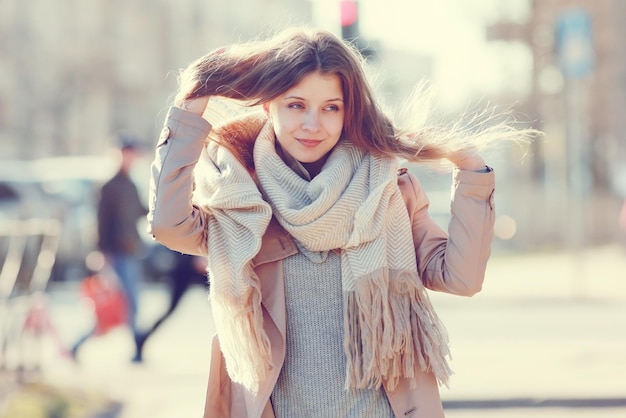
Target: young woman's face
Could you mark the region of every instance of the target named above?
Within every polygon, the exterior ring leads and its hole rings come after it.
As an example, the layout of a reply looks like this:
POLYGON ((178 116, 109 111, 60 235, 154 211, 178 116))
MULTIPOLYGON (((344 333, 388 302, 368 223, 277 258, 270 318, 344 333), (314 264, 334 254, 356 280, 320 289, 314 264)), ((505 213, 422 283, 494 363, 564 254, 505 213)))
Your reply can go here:
POLYGON ((278 142, 284 150, 294 158, 306 166, 311 165, 321 167, 326 157, 339 140, 343 128, 344 116, 344 99, 340 80, 337 75, 322 75, 318 73, 311 73, 303 78, 299 83, 281 95, 264 105, 265 109, 272 121, 278 142))

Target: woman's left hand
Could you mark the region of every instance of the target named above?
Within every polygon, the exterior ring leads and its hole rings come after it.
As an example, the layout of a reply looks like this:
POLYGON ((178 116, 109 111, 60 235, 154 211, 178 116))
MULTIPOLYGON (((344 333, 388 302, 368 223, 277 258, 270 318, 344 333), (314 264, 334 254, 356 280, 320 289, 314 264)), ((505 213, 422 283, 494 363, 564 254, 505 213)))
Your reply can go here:
POLYGON ((486 168, 486 164, 482 157, 478 153, 474 151, 465 151, 449 157, 448 158, 456 167, 462 170, 478 171, 486 168))

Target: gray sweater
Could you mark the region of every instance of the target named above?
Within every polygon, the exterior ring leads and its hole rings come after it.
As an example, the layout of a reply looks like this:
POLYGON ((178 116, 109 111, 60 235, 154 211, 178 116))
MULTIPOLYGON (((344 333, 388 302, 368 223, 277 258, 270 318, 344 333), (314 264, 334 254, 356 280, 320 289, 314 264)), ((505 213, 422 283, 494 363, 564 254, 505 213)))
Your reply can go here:
POLYGON ((333 252, 311 253, 299 245, 300 252, 284 260, 285 291, 287 327, 286 358, 277 383, 272 394, 272 404, 277 418, 393 418, 394 416, 383 389, 377 390, 344 390, 346 361, 343 349, 343 315, 340 256, 333 252))

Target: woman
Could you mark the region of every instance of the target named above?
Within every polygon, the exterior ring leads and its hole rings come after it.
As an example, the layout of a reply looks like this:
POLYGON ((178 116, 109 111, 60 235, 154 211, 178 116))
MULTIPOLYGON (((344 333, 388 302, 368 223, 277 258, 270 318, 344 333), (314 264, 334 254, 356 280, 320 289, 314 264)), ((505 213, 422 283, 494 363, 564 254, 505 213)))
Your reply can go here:
POLYGON ((162 244, 180 252, 207 256, 215 332, 204 417, 439 417, 444 416, 437 383, 445 384, 449 377, 447 337, 428 299, 425 288, 469 296, 480 290, 494 232, 494 174, 475 150, 492 140, 525 136, 505 125, 493 125, 474 134, 432 128, 400 129, 378 107, 366 80, 359 54, 327 31, 288 30, 269 39, 221 48, 197 60, 181 73, 179 90, 167 116, 153 165, 150 231, 162 244), (444 159, 454 164, 454 197, 448 237, 427 214, 428 201, 416 178, 398 166, 400 158, 415 162, 444 159), (236 99, 259 111, 212 123, 207 122, 217 98, 236 99))

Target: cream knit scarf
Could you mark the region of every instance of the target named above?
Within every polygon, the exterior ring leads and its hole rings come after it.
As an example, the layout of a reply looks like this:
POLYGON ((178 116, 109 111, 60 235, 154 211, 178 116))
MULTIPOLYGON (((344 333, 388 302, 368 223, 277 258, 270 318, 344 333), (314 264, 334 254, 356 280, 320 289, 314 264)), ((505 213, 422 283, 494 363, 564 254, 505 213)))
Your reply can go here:
POLYGON ((322 172, 310 181, 305 180, 287 166, 275 151, 274 130, 268 121, 261 131, 254 145, 254 157, 258 186, 249 173, 229 151, 210 142, 198 165, 201 175, 197 176, 196 203, 211 213, 208 223, 208 271, 211 282, 210 296, 214 321, 230 378, 255 393, 273 363, 269 340, 264 331, 260 284, 251 261, 259 251, 263 234, 273 215, 287 232, 311 251, 341 249, 342 285, 344 296, 344 346, 347 359, 346 387, 377 388, 384 382, 392 390, 401 378, 412 378, 418 369, 432 371, 440 383, 446 383, 451 372, 445 357, 449 355, 446 334, 433 309, 417 272, 415 252, 407 209, 397 183, 397 163, 394 159, 371 155, 356 148, 346 141, 340 141, 329 157, 322 172))

